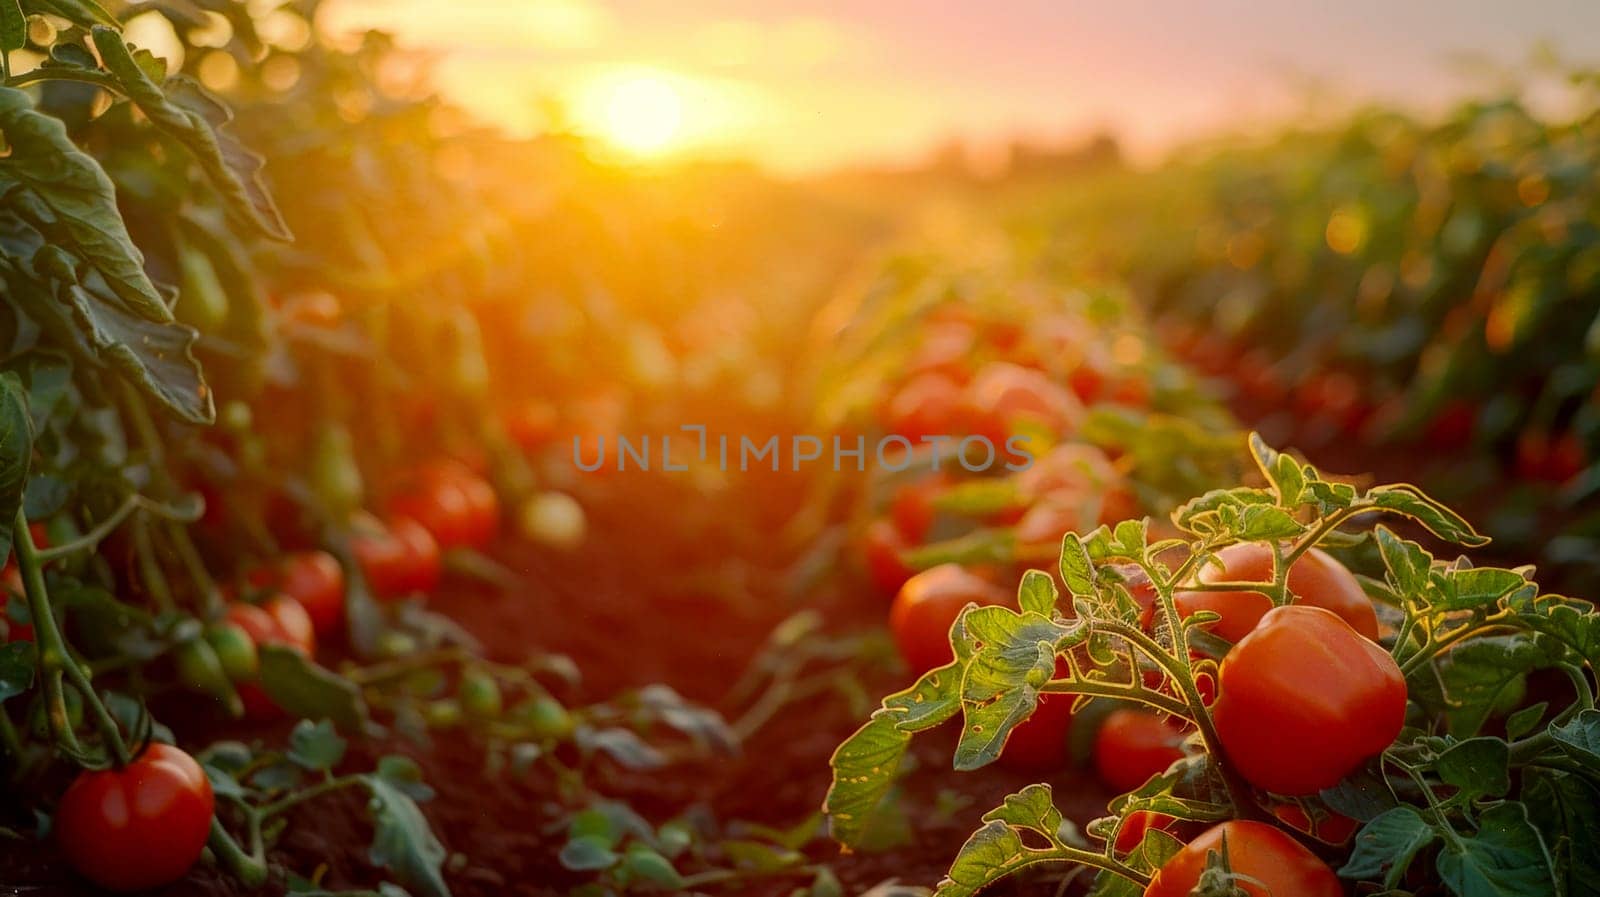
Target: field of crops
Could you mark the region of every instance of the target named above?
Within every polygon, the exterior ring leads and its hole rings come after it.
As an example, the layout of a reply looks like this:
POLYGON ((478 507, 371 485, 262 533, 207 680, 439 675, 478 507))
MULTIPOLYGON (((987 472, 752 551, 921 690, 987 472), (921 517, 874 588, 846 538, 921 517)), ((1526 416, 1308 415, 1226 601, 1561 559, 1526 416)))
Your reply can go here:
POLYGON ((1572 110, 1557 117, 1495 94, 1431 118, 1378 107, 1323 126, 1192 148, 1159 165, 1127 166, 1110 153, 984 179, 938 171, 782 179, 736 164, 620 165, 569 133, 517 140, 483 127, 407 79, 409 57, 376 31, 353 47, 313 28, 317 3, 0 1, 0 335, 0 895, 571 895, 1279 897, 1600 895, 1600 612, 1600 76, 1571 72, 1572 110), (184 48, 181 68, 129 40, 136 15, 164 17, 184 48))

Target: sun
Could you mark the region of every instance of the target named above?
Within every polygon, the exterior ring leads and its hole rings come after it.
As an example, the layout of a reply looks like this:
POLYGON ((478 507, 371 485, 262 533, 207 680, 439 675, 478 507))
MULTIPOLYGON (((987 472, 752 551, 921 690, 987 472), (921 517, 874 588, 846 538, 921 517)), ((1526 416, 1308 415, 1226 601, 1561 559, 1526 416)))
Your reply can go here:
POLYGON ((682 97, 674 87, 661 77, 645 74, 627 76, 610 86, 604 99, 604 113, 602 123, 602 137, 619 148, 639 156, 661 155, 680 139, 682 128, 682 97))

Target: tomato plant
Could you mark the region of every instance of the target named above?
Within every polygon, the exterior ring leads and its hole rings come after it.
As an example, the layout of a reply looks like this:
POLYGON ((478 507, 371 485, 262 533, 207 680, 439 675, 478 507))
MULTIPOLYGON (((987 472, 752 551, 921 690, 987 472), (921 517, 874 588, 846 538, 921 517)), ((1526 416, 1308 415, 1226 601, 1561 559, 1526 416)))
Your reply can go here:
POLYGON ((834 837, 853 844, 881 813, 913 735, 959 719, 954 769, 972 770, 1000 759, 1008 734, 1031 721, 1046 696, 1073 695, 1085 710, 1110 701, 1095 754, 1123 792, 1087 830, 1104 848, 1091 850, 1064 822, 1047 784, 1030 785, 987 814, 935 892, 943 897, 969 895, 1023 867, 1054 861, 1097 869, 1102 887, 1186 895, 1197 886, 1224 891, 1343 894, 1342 879, 1393 888, 1403 881, 1438 881, 1454 894, 1479 894, 1468 866, 1484 851, 1495 853, 1497 868, 1532 892, 1571 878, 1542 845, 1570 837, 1570 822, 1535 809, 1538 800, 1583 789, 1595 766, 1564 746, 1598 726, 1586 636, 1600 619, 1589 603, 1541 593, 1527 572, 1442 560, 1372 518, 1385 514, 1406 518, 1443 544, 1478 548, 1488 541, 1452 511, 1408 484, 1356 489, 1252 437, 1250 446, 1265 485, 1215 490, 1180 507, 1172 516, 1173 536, 1156 538, 1149 521, 1126 521, 1064 538, 1055 575, 1028 570, 1019 581, 1016 605, 968 605, 949 627, 950 656, 908 688, 886 698, 874 717, 837 749, 826 807, 834 837), (1289 587, 1290 571, 1315 548, 1361 542, 1372 546, 1382 577, 1371 579, 1371 595, 1393 627, 1375 641, 1330 609, 1305 600, 1318 586, 1289 587), (1205 607, 1182 611, 1176 598, 1185 592, 1262 595, 1271 607, 1231 648, 1206 631, 1220 616, 1205 607), (1537 670, 1556 670, 1574 686, 1567 701, 1507 708, 1504 696, 1537 670), (1208 580, 1195 574, 1240 544, 1271 557, 1271 576, 1208 580), (1169 753, 1127 776, 1115 765, 1141 756, 1129 747, 1146 742, 1169 753), (1163 716, 1194 729, 1185 751, 1163 716), (1326 845, 1321 855, 1298 841, 1301 832, 1326 845), (1073 615, 1061 612, 1062 584, 1073 599, 1073 615), (1158 735, 1145 742, 1125 737, 1145 727, 1158 735), (1200 683, 1215 677, 1218 692, 1211 702, 1200 683), (1132 593, 1154 591, 1154 613, 1132 593), (1500 731, 1491 722, 1509 712, 1514 719, 1500 731), (1513 769, 1531 778, 1519 789, 1513 769))

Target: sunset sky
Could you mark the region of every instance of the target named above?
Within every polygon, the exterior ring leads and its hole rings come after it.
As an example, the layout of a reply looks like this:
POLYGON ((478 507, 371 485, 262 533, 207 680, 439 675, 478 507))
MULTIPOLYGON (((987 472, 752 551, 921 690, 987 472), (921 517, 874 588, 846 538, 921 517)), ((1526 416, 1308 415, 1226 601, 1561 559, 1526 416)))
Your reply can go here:
POLYGON ((1186 137, 1275 118, 1305 108, 1308 88, 1319 89, 1319 107, 1377 97, 1432 107, 1492 80, 1491 66, 1460 64, 1463 51, 1507 63, 1526 58, 1536 41, 1549 40, 1565 58, 1600 64, 1600 4, 1587 0, 1437 0, 1251 3, 1241 2, 1009 0, 988 3, 896 0, 702 0, 337 0, 325 14, 336 29, 379 27, 396 32, 405 44, 436 53, 441 86, 450 98, 513 131, 529 134, 543 126, 540 97, 559 99, 574 125, 640 157, 698 153, 746 156, 783 171, 813 171, 851 162, 906 162, 951 136, 992 144, 1015 134, 1041 140, 1065 139, 1102 127, 1114 130, 1136 153, 1148 156, 1186 137))

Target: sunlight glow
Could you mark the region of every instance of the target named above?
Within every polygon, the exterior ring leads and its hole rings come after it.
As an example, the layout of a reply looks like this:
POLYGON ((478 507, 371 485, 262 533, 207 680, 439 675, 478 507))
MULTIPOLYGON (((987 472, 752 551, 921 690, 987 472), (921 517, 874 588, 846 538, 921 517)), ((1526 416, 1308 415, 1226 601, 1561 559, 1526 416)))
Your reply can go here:
POLYGON ((650 74, 638 74, 618 81, 604 90, 604 111, 600 135, 618 148, 640 156, 658 155, 671 148, 680 139, 683 122, 683 102, 679 92, 664 79, 650 74))

